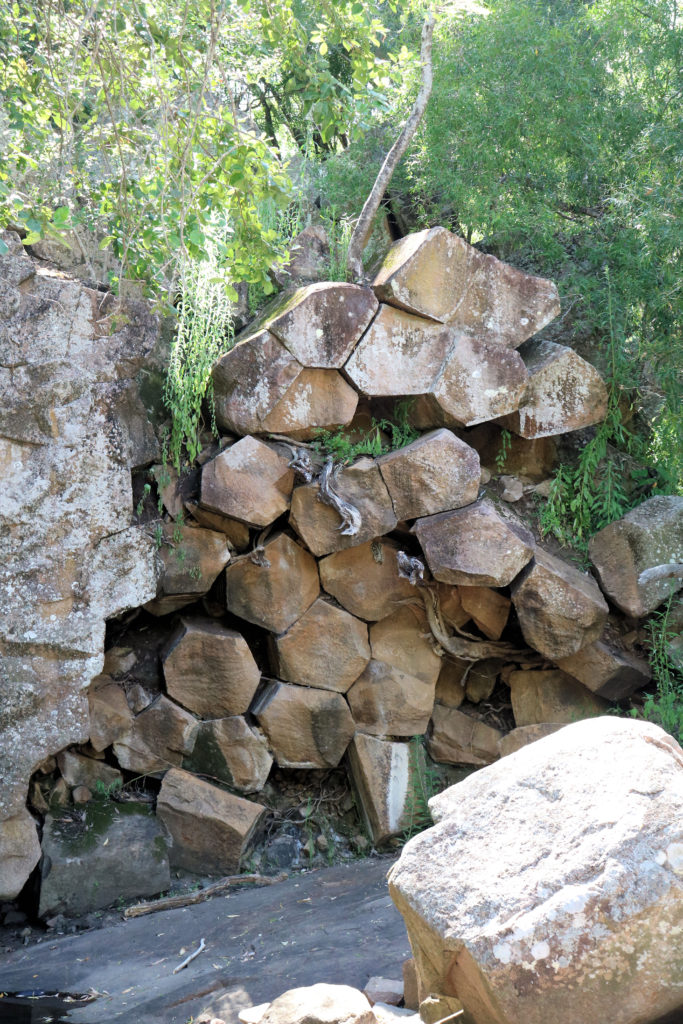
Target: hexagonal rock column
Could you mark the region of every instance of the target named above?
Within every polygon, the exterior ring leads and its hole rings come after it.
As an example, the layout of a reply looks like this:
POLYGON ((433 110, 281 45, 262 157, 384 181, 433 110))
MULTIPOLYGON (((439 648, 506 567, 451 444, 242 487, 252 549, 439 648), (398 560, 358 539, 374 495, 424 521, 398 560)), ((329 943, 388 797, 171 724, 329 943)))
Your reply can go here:
POLYGON ((164 677, 169 695, 186 708, 202 718, 219 718, 240 715, 247 711, 260 681, 260 671, 243 636, 235 630, 228 629, 209 619, 183 619, 170 639, 162 655, 164 677))
POLYGON ((683 496, 657 496, 647 500, 620 519, 597 532, 589 543, 589 555, 598 573, 602 588, 609 598, 627 615, 639 618, 650 613, 671 594, 683 586, 683 580, 672 578, 640 583, 639 578, 642 573, 657 566, 683 562, 683 496))
POLYGON ((320 590, 317 566, 312 555, 283 532, 269 539, 264 545, 263 554, 257 562, 247 556, 235 561, 229 566, 225 576, 227 609, 239 617, 276 633, 283 633, 302 615, 318 596, 320 590))
POLYGON ((404 237, 392 246, 372 286, 380 300, 417 314, 452 324, 463 332, 508 347, 516 347, 552 320, 561 311, 557 289, 552 282, 528 274, 479 251, 442 227, 436 227, 404 237))
POLYGON ((548 341, 532 339, 519 350, 530 377, 516 411, 499 418, 498 422, 508 429, 528 439, 560 434, 579 429, 601 421, 605 417, 607 409, 607 392, 603 381, 596 369, 571 349, 548 341))
POLYGON ((616 1021, 633 1024, 683 1012, 680 941, 672 941, 683 926, 683 757, 675 741, 651 723, 605 717, 570 725, 477 772, 429 801, 437 825, 409 841, 389 875, 390 892, 405 921, 424 991, 458 996, 473 1019, 491 1024, 574 1024, 580 1021, 616 1021))
POLYGON ((443 513, 417 520, 414 528, 433 576, 442 582, 461 585, 484 585, 499 587, 507 586, 533 557, 535 544, 531 533, 519 524, 503 517, 489 501, 482 500, 465 508, 443 513))
POLYGON ((239 871, 241 860, 266 809, 261 805, 226 792, 180 769, 171 769, 164 777, 157 801, 157 815, 165 824, 172 838, 169 854, 171 865, 202 874, 210 873, 229 874, 239 871))
POLYGON ((184 757, 193 751, 198 725, 197 720, 189 713, 162 695, 136 716, 131 715, 129 730, 114 743, 114 753, 121 767, 131 771, 154 775, 162 773, 172 766, 180 766, 184 757))
POLYGON ((270 638, 276 675, 284 680, 306 686, 345 693, 370 661, 370 650, 367 625, 347 612, 319 597, 286 633, 270 638))
POLYGON ((621 700, 647 685, 652 675, 648 662, 624 650, 619 649, 603 639, 585 647, 575 654, 556 660, 558 667, 579 681, 595 694, 611 701, 621 700))
POLYGON ((158 553, 163 569, 157 581, 157 597, 143 605, 153 615, 161 616, 177 610, 195 601, 209 590, 214 581, 230 559, 230 553, 225 535, 214 531, 192 526, 181 526, 176 523, 163 523, 162 528, 162 541, 158 553))
POLYGON ((89 740, 95 751, 101 752, 120 738, 128 729, 130 721, 130 710, 123 687, 117 683, 109 676, 101 675, 94 679, 88 691, 89 715, 90 719, 89 740))
POLYGON ((279 401, 262 421, 262 430, 273 434, 284 434, 296 440, 307 440, 315 437, 320 430, 330 430, 349 424, 354 416, 358 402, 358 394, 336 370, 304 369, 294 381, 279 401))
POLYGON ((593 578, 544 550, 537 547, 533 562, 513 585, 511 594, 525 640, 543 655, 553 660, 571 655, 597 640, 601 635, 607 621, 608 607, 593 578))
POLYGON ((293 491, 290 518, 291 525, 307 546, 317 557, 348 548, 357 546, 391 531, 398 524, 388 492, 375 461, 368 458, 361 458, 357 462, 341 471, 334 482, 335 489, 343 500, 355 506, 361 514, 361 527, 356 535, 345 535, 340 532, 341 522, 339 515, 334 509, 319 500, 319 488, 317 483, 304 484, 293 491))
POLYGON ((561 670, 543 671, 519 671, 510 673, 509 681, 514 718, 517 727, 543 723, 570 723, 582 718, 594 717, 603 713, 608 708, 608 703, 595 695, 583 685, 561 670))
POLYGON ((244 718, 238 716, 204 721, 199 724, 192 754, 184 759, 182 767, 200 775, 206 775, 244 793, 258 792, 266 783, 273 761, 263 735, 247 723, 244 718))
POLYGON ((222 430, 242 435, 262 432, 264 420, 280 401, 304 368, 270 331, 249 329, 246 336, 242 336, 231 350, 217 360, 212 369, 216 422, 222 430))
POLYGON ((452 707, 435 704, 427 742, 427 747, 430 757, 437 762, 459 764, 487 765, 499 757, 498 742, 503 736, 502 732, 475 717, 452 707))
POLYGON ((379 458, 377 463, 390 495, 396 517, 400 521, 428 515, 464 506, 476 500, 479 488, 481 472, 478 454, 450 431, 442 429, 426 434, 404 448, 389 453, 379 458))
POLYGON ((326 556, 319 563, 320 578, 325 591, 330 594, 348 611, 359 618, 371 621, 380 620, 398 609, 401 601, 414 599, 416 593, 408 580, 398 575, 397 554, 400 546, 386 537, 326 556))
POLYGON ((311 769, 337 767, 354 733, 354 723, 344 697, 338 693, 287 684, 274 680, 269 683, 252 710, 267 736, 278 766, 288 768, 311 769))
POLYGON ((320 282, 298 289, 293 293, 279 297, 265 309, 257 322, 249 329, 267 329, 279 338, 288 351, 304 366, 312 368, 340 368, 349 356, 378 309, 378 303, 372 290, 353 284, 326 282, 320 282))
POLYGON ((263 527, 268 525, 289 508, 291 494, 294 482, 294 472, 289 466, 289 457, 286 452, 252 437, 244 437, 204 466, 202 473, 200 503, 204 507, 256 527, 263 527))
POLYGON ((419 777, 425 773, 424 751, 421 745, 411 748, 411 744, 381 739, 358 732, 348 750, 348 760, 352 779, 360 800, 362 813, 374 843, 380 844, 410 828, 416 815, 413 794, 419 790, 419 777))
POLYGON ((487 638, 494 640, 499 640, 508 620, 511 604, 509 598, 490 588, 471 586, 463 586, 459 593, 460 600, 463 612, 471 618, 487 638))
POLYGON ((433 686, 439 676, 442 660, 436 653, 429 639, 430 635, 429 626, 422 607, 404 607, 370 626, 370 642, 373 658, 399 669, 433 686))
POLYGON ((433 400, 441 409, 446 421, 463 426, 470 426, 490 420, 517 409, 525 393, 528 381, 528 373, 521 356, 517 352, 478 338, 471 338, 461 334, 454 334, 454 343, 431 389, 433 400))
POLYGON ((347 692, 347 699, 356 724, 364 733, 380 736, 407 736, 422 735, 426 730, 434 703, 435 683, 430 683, 411 675, 392 665, 373 659, 347 692))

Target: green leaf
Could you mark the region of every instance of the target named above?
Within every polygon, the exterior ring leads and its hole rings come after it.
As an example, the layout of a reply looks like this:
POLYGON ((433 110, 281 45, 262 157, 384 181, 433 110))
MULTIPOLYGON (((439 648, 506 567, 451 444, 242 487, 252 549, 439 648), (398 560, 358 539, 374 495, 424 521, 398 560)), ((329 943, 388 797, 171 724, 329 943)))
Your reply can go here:
POLYGON ((68 207, 63 206, 56 209, 53 214, 53 223, 58 227, 63 227, 70 221, 70 212, 68 207))
POLYGON ((110 244, 114 241, 114 236, 108 235, 100 242, 98 247, 100 251, 102 251, 108 248, 110 244))
POLYGON ((327 54, 328 50, 328 46, 326 42, 324 41, 323 40, 320 44, 319 49, 319 53, 323 56, 327 54))

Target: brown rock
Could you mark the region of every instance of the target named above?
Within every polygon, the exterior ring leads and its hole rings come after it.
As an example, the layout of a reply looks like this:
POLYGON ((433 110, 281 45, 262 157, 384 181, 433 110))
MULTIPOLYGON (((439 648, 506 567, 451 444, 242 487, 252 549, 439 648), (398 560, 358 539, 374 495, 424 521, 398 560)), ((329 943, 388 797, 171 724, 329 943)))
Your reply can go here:
POLYGON ((201 526, 226 535, 228 542, 236 551, 242 552, 248 549, 250 542, 250 533, 249 528, 246 524, 239 521, 208 510, 197 504, 187 502, 185 506, 186 510, 197 522, 201 526))
POLYGON ((362 393, 371 397, 411 395, 420 395, 431 392, 440 370, 454 343, 453 333, 450 329, 382 304, 377 316, 359 343, 345 367, 345 371, 356 388, 362 393))
POLYGON ((12 900, 18 896, 41 856, 41 849, 35 821, 29 812, 24 808, 16 815, 0 822, 0 900, 12 900))
POLYGON ((379 976, 371 976, 364 987, 363 992, 371 1004, 382 1003, 396 1007, 403 999, 403 981, 398 979, 389 979, 379 976))
POLYGON ((88 697, 90 716, 90 741, 95 751, 102 751, 123 736, 130 724, 130 712, 124 689, 108 676, 102 675, 94 679, 88 692, 88 697))
POLYGON ((425 614, 421 607, 411 607, 402 608, 370 626, 370 642, 373 658, 381 662, 385 662, 431 685, 435 684, 441 669, 441 659, 436 653, 429 639, 431 635, 425 614))
POLYGON ((424 435, 404 448, 389 453, 376 460, 390 495, 397 519, 405 520, 428 515, 469 504, 477 499, 480 477, 480 465, 477 453, 448 430, 442 429, 424 435))
POLYGON ((430 757, 434 760, 441 763, 482 765, 491 763, 499 757, 497 743, 504 733, 474 717, 454 708, 436 704, 434 708, 430 730, 427 741, 427 747, 430 757))
POLYGON ((247 793, 257 792, 265 786, 273 759, 268 750, 265 739, 261 733, 249 726, 243 717, 230 717, 205 721, 199 724, 192 754, 183 760, 183 768, 197 774, 209 776, 213 780, 224 783, 234 789, 247 793))
POLYGON ((552 660, 571 655, 600 638, 607 620, 608 608, 593 578, 579 571, 573 566, 541 549, 537 549, 532 563, 512 588, 512 598, 524 637, 528 644, 552 660))
POLYGON ((471 663, 445 655, 442 659, 442 667, 436 684, 435 699, 440 703, 453 708, 459 707, 465 699, 465 686, 464 679, 466 672, 471 668, 471 663))
POLYGON ((270 274, 280 288, 284 288, 323 280, 328 273, 330 253, 329 241, 323 225, 310 225, 298 234, 289 245, 290 260, 284 267, 272 267, 270 274))
POLYGON ((57 755, 57 761, 61 774, 70 787, 87 787, 92 793, 105 788, 119 788, 123 782, 123 777, 121 772, 102 761, 86 757, 72 750, 64 750, 57 755))
POLYGON ((502 489, 500 493, 501 499, 510 503, 514 503, 520 500, 524 495, 524 486, 521 480, 515 476, 503 475, 499 479, 499 483, 502 489))
POLYGON ((220 718, 239 715, 247 711, 260 681, 260 671, 243 636, 234 630, 226 628, 208 619, 182 619, 170 639, 162 657, 163 668, 168 694, 184 707, 203 718, 220 718))
POLYGON ((534 277, 477 250, 462 239, 439 226, 402 238, 392 247, 373 285, 380 300, 424 316, 451 323, 463 332, 514 348, 551 321, 560 311, 557 289, 550 281, 534 277))
MULTIPOLYGON (((452 586, 442 583, 437 583, 436 587, 441 615, 445 622, 458 629, 470 620, 470 614, 463 608, 461 592, 457 586, 452 586)), ((462 591, 473 589, 464 587, 462 591)))
POLYGON ((467 676, 466 683, 466 695, 469 702, 474 703, 490 699, 497 680, 504 665, 502 660, 494 658, 487 658, 473 664, 467 676))
POLYGON ((575 654, 556 660, 558 667, 579 681, 595 694, 611 701, 617 701, 625 698, 647 685, 652 675, 648 662, 624 650, 620 650, 610 643, 600 640, 583 648, 575 654))
POLYGON ((355 507, 361 514, 361 525, 357 534, 347 535, 341 532, 342 523, 338 514, 334 509, 318 500, 319 490, 317 483, 306 484, 295 488, 292 498, 290 521, 291 525, 310 550, 318 557, 337 551, 357 546, 391 531, 397 523, 391 500, 376 463, 370 458, 361 458, 357 462, 341 471, 335 480, 335 489, 342 499, 355 507))
POLYGON ((552 734, 563 726, 558 723, 540 723, 530 725, 520 726, 512 730, 500 739, 498 743, 499 752, 501 757, 506 756, 537 740, 552 734))
POLYGON ((239 520, 252 526, 262 527, 268 525, 289 508, 290 498, 294 480, 294 472, 289 466, 289 456, 284 452, 253 437, 244 437, 203 467, 201 483, 201 505, 210 510, 239 520))
POLYGON ((517 727, 544 723, 569 723, 603 714, 608 706, 607 702, 596 696, 580 683, 561 670, 543 671, 521 671, 510 673, 510 684, 513 713, 517 727))
POLYGON ((272 639, 272 645, 278 678, 301 685, 345 693, 370 661, 370 650, 367 625, 345 611, 319 597, 297 622, 285 633, 272 639))
POLYGON ((125 648, 116 646, 105 652, 103 668, 103 675, 116 678, 126 675, 133 667, 137 660, 137 656, 133 650, 129 648, 125 648))
POLYGON ((419 1003, 418 980, 415 961, 413 957, 404 960, 402 966, 403 986, 404 992, 403 1001, 405 1007, 415 1011, 419 1009, 419 1003))
POLYGON ((224 431, 233 432, 241 436, 262 431, 262 422, 283 397, 292 383, 302 371, 303 367, 276 337, 267 330, 254 330, 250 328, 234 347, 215 363, 212 372, 216 418, 217 425, 224 431))
POLYGON ((414 589, 408 581, 398 575, 397 557, 398 545, 385 537, 349 549, 331 554, 319 562, 320 576, 323 588, 330 594, 346 609, 354 615, 369 621, 380 620, 396 610, 402 600, 414 599, 414 589))
POLYGON ((521 356, 515 351, 477 337, 455 334, 450 350, 431 389, 448 422, 468 426, 491 420, 517 409, 525 393, 528 381, 528 373, 521 356))
POLYGON ((304 369, 292 383, 279 401, 262 421, 262 429, 270 433, 284 434, 296 440, 314 439, 321 430, 334 430, 351 422, 355 413, 358 402, 358 394, 336 370, 304 369))
POLYGON ((180 769, 172 768, 164 777, 157 802, 157 815, 164 823, 172 838, 169 854, 170 865, 203 874, 209 873, 228 874, 239 872, 241 860, 247 849, 265 808, 261 805, 230 794, 180 769))
POLYGON ((607 392, 603 381, 595 368, 571 349, 551 342, 534 339, 525 343, 520 352, 529 374, 528 384, 516 411, 497 420, 501 425, 526 438, 537 438, 564 433, 586 427, 604 419, 607 409, 607 392))
POLYGON ((494 590, 485 587, 463 586, 459 592, 463 609, 487 638, 494 640, 499 640, 507 623, 511 603, 508 598, 494 590))
POLYGON ((264 310, 258 321, 250 330, 264 328, 276 335, 289 352, 305 367, 339 369, 348 358, 378 309, 378 303, 372 291, 354 284, 321 282, 298 289, 292 294, 279 297, 264 310))
POLYGON ((356 733, 347 753, 353 782, 360 802, 360 809, 369 832, 375 844, 381 844, 390 838, 410 829, 415 822, 417 812, 414 805, 413 795, 420 788, 420 778, 424 779, 425 763, 423 746, 380 739, 363 733, 356 733))
POLYGON ((316 563, 312 556, 286 534, 281 533, 267 540, 263 547, 263 554, 258 563, 247 557, 235 562, 225 571, 227 609, 239 617, 277 633, 283 633, 302 615, 318 596, 320 588, 316 563))
POLYGON ((372 659, 346 695, 357 727, 365 733, 378 736, 411 736, 423 734, 426 730, 434 703, 435 685, 411 675, 394 666, 372 659))
POLYGON ((157 597, 144 605, 145 609, 155 615, 167 614, 195 601, 201 595, 207 592, 221 571, 230 560, 230 553, 225 536, 210 530, 165 522, 162 526, 162 541, 159 553, 163 567, 157 586, 157 597))
POLYGON ((557 443, 553 437, 544 437, 529 439, 508 433, 504 447, 500 427, 496 424, 488 423, 474 427, 464 438, 468 444, 478 451, 482 465, 495 474, 502 472, 520 477, 532 482, 541 482, 548 478, 555 466, 557 447, 557 443))
POLYGON ((79 785, 72 790, 72 798, 75 805, 88 803, 92 799, 93 795, 91 790, 87 786, 79 785))
POLYGON ((148 774, 162 773, 170 767, 181 765, 183 757, 191 753, 195 742, 198 724, 194 717, 164 696, 160 696, 139 714, 131 719, 129 731, 114 744, 114 752, 121 767, 136 772, 148 774))
POLYGON ((683 586, 683 579, 669 578, 640 582, 640 574, 658 566, 683 562, 683 496, 658 496, 647 500, 620 519, 597 532, 589 543, 589 552, 605 594, 626 614, 635 617, 642 617, 650 613, 670 595, 683 586))
POLYGON ((174 520, 183 514, 185 501, 191 498, 196 493, 199 481, 199 470, 195 468, 184 472, 180 477, 174 466, 166 464, 156 464, 150 468, 149 474, 154 480, 156 487, 156 492, 162 503, 164 508, 174 520))
POLYGON ((485 585, 500 587, 507 586, 533 557, 534 541, 530 532, 516 522, 503 518, 489 501, 483 500, 465 508, 420 519, 415 523, 415 530, 432 573, 436 579, 447 583, 465 585, 485 585))
POLYGON ((253 710, 268 739, 277 763, 280 767, 305 769, 337 767, 354 733, 354 724, 347 704, 341 694, 328 691, 286 684, 274 680, 269 683, 253 710))

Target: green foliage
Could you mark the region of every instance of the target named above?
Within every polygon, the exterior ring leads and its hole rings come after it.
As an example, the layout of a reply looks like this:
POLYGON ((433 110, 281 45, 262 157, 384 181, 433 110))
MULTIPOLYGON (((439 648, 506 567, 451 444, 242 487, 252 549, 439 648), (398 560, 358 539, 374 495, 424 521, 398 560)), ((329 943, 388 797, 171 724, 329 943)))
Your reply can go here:
POLYGON ((404 807, 404 818, 406 822, 403 837, 405 841, 427 828, 431 827, 433 823, 427 803, 440 789, 440 778, 438 770, 432 763, 427 761, 422 736, 413 736, 408 744, 409 762, 409 787, 404 807))
POLYGON ((642 717, 659 725, 672 735, 679 743, 683 742, 683 673, 680 667, 673 662, 669 645, 679 635, 670 628, 671 613, 677 599, 673 593, 662 609, 651 616, 646 625, 648 635, 649 657, 656 689, 655 694, 647 694, 641 713, 642 717))
POLYGON ((413 400, 409 399, 396 403, 393 418, 372 419, 370 428, 353 440, 342 426, 335 431, 321 430, 312 447, 320 453, 333 457, 334 462, 344 465, 349 464, 361 456, 378 457, 388 452, 402 448, 411 443, 419 437, 419 433, 410 423, 408 419, 413 400), (389 435, 389 439, 385 440, 384 435, 389 435))
POLYGON ((323 224, 327 233, 330 248, 329 269, 327 277, 331 281, 346 282, 348 273, 347 262, 348 251, 354 225, 348 220, 340 217, 336 208, 332 207, 323 214, 323 224))
POLYGON ((113 799, 121 790, 123 786, 122 780, 119 779, 107 784, 101 779, 96 779, 94 788, 96 797, 107 800, 113 799))
POLYGON ((504 466, 511 447, 511 434, 506 428, 502 428, 500 438, 500 447, 495 458, 495 463, 498 473, 502 472, 504 466))

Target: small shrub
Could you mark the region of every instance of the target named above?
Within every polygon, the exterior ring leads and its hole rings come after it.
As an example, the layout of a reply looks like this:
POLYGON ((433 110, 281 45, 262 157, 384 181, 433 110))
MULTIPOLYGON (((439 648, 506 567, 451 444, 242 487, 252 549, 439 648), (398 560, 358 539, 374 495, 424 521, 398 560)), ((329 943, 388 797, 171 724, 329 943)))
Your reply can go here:
MULTIPOLYGON (((670 627, 671 614, 676 597, 672 594, 661 611, 655 612, 649 619, 646 625, 648 636, 649 657, 656 689, 654 693, 647 693, 641 713, 642 717, 659 725, 672 735, 679 743, 683 743, 683 672, 671 658, 670 645, 677 635, 670 627)), ((633 711, 634 717, 639 712, 633 711)))

